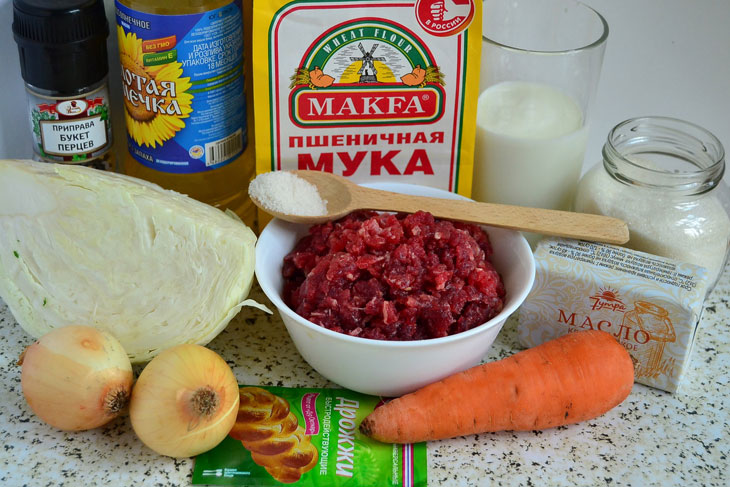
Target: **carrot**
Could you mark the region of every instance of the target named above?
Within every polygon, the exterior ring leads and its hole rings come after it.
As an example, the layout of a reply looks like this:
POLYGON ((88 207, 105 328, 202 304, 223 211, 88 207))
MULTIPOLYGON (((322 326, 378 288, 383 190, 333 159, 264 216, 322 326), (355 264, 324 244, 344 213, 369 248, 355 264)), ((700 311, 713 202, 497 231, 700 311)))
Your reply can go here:
POLYGON ((602 331, 592 330, 571 333, 501 360, 476 366, 393 400, 377 408, 364 419, 360 426, 360 432, 379 441, 391 443, 412 443, 486 432, 544 429, 578 422, 597 417, 621 403, 631 391, 634 380, 634 367, 629 354, 612 335, 602 331))

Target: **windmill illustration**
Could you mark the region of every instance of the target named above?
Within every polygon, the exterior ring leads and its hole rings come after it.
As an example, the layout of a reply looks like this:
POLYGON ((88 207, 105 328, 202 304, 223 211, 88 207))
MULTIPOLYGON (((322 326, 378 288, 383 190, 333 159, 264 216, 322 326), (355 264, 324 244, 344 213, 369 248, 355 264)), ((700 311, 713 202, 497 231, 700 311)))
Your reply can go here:
POLYGON ((373 53, 377 49, 378 45, 377 43, 373 44, 369 52, 366 52, 362 44, 363 43, 358 43, 358 47, 363 55, 361 58, 355 57, 350 57, 351 61, 362 61, 362 65, 358 72, 360 75, 359 83, 377 83, 377 71, 374 65, 374 61, 378 61, 383 62, 387 59, 383 57, 373 57, 373 53))

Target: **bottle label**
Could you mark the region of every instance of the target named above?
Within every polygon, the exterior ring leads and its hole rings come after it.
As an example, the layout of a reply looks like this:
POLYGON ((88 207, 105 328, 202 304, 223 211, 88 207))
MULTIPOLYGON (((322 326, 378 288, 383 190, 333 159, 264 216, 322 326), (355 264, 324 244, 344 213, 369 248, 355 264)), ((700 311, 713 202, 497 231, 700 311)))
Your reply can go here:
POLYGON ((28 97, 31 127, 35 153, 38 159, 46 161, 76 164, 87 164, 93 159, 99 158, 112 148, 112 134, 109 116, 109 95, 107 86, 105 82, 99 89, 74 97, 49 97, 28 89, 28 97))
POLYGON ((202 13, 182 15, 156 15, 136 11, 116 2, 117 31, 119 42, 123 96, 130 154, 143 165, 167 173, 196 173, 221 167, 233 161, 244 151, 247 144, 246 110, 243 71, 243 43, 241 1, 236 0, 223 7, 202 13))

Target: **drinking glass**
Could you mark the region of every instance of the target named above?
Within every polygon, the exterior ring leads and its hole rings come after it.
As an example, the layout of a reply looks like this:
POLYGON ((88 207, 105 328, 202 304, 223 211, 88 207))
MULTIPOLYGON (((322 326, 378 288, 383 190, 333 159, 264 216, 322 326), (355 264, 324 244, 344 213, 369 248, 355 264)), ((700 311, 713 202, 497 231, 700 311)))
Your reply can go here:
MULTIPOLYGON (((479 201, 564 210, 570 210, 581 172, 587 140, 591 110, 597 89, 608 32, 608 24, 598 12, 584 4, 573 0, 485 0, 483 12, 483 34, 472 197, 479 201)), ((527 235, 534 247, 536 236, 527 235)))

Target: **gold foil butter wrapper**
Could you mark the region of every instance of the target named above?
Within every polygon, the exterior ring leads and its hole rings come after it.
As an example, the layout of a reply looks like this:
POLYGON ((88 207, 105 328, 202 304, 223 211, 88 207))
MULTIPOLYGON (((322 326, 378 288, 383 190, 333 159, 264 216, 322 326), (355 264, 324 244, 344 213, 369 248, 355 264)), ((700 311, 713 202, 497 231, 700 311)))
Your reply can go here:
POLYGON ((635 363, 636 382, 675 393, 688 366, 708 284, 706 268, 612 245, 555 238, 541 240, 535 252, 536 274, 534 286, 519 312, 518 332, 521 343, 529 348, 570 332, 592 329, 602 330, 614 335, 630 354, 635 363))

